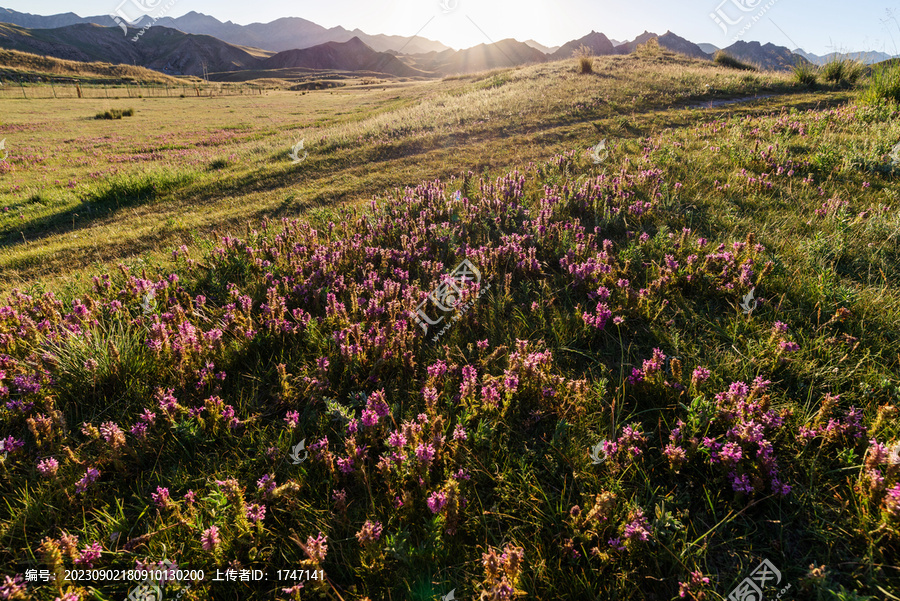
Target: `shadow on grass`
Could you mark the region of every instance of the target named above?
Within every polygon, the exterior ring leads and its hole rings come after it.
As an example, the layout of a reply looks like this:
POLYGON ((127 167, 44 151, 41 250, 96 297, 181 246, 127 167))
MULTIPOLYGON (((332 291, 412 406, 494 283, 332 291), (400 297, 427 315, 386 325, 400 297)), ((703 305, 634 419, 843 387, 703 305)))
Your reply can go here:
POLYGON ((161 171, 154 173, 145 173, 111 178, 103 181, 96 189, 84 196, 80 203, 63 211, 32 220, 20 227, 8 226, 0 229, 0 248, 41 240, 53 235, 68 233, 82 229, 100 217, 111 217, 123 209, 153 202, 175 190, 192 182, 195 177, 191 172, 184 171, 180 172, 161 171))
MULTIPOLYGON (((194 233, 204 235, 225 229, 242 229, 248 220, 298 216, 304 209, 327 206, 369 197, 386 189, 417 183, 409 181, 409 172, 402 169, 398 177, 363 177, 366 171, 373 172, 373 164, 381 166, 374 173, 385 174, 395 161, 407 162, 437 150, 466 150, 472 146, 471 135, 456 133, 427 140, 406 140, 376 148, 359 147, 334 150, 323 156, 313 157, 297 168, 278 169, 276 154, 271 155, 263 168, 239 174, 219 173, 214 184, 189 186, 201 174, 193 172, 162 172, 112 179, 100 185, 78 205, 63 212, 33 220, 24 227, 0 226, 0 248, 23 245, 23 236, 29 242, 82 229, 100 219, 109 220, 128 207, 142 207, 160 201, 181 187, 191 197, 166 203, 167 210, 189 205, 194 206, 215 202, 225 197, 267 192, 318 183, 317 194, 288 197, 281 203, 220 220, 213 225, 198 227, 194 233), (359 174, 354 188, 327 185, 335 177, 359 174)), ((629 138, 661 126, 657 121, 662 117, 669 128, 693 126, 697 121, 696 110, 674 107, 637 111, 626 121, 587 115, 561 123, 549 119, 538 126, 524 124, 519 135, 526 140, 534 140, 535 135, 558 131, 562 139, 575 136, 590 122, 620 136, 629 138)), ((137 254, 176 242, 185 243, 184 232, 174 231, 157 232, 152 240, 133 239, 116 245, 79 249, 63 257, 43 256, 37 265, 34 259, 10 260, 5 266, 34 275, 64 269, 76 269, 97 261, 106 261, 137 254)), ((748 105, 737 104, 705 111, 711 118, 718 113, 755 114, 768 113, 783 106, 805 110, 844 103, 851 97, 851 93, 829 94, 792 93, 748 105)), ((695 228, 707 224, 708 213, 701 211, 690 216, 685 226, 695 228)), ((440 170, 446 177, 457 170, 442 162, 440 170)), ((479 172, 482 166, 496 166, 494 158, 477 162, 479 172)), ((507 132, 515 139, 517 131, 507 132)), ((460 159, 460 170, 467 161, 460 159)))

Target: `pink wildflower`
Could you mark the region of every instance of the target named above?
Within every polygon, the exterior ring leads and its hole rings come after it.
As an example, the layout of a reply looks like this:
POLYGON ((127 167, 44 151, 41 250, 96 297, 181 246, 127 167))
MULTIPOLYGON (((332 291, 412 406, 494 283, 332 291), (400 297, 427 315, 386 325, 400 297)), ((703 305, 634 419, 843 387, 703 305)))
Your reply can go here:
POLYGON ((77 482, 75 488, 77 493, 81 493, 85 492, 90 484, 94 482, 100 477, 100 471, 94 468, 89 468, 81 479, 77 482))
POLYGON ((211 526, 202 533, 201 538, 201 544, 203 549, 207 551, 214 551, 220 542, 218 526, 211 526))
POLYGON ((323 533, 319 532, 318 537, 308 537, 306 547, 306 551, 309 556, 315 563, 319 564, 324 561, 328 550, 327 539, 323 533))
POLYGON ((431 494, 427 500, 427 504, 432 513, 435 514, 439 513, 446 505, 447 501, 447 494, 443 491, 436 491, 431 494))
POLYGON ((246 515, 247 519, 254 523, 264 520, 266 509, 265 505, 257 504, 252 504, 247 507, 246 511, 246 515))
POLYGON ((361 546, 365 546, 372 543, 376 542, 380 539, 382 532, 382 525, 376 521, 374 522, 367 520, 360 531, 355 535, 361 546))
POLYGON ((79 557, 75 559, 75 564, 79 565, 83 565, 89 568, 93 567, 94 562, 98 560, 101 556, 102 548, 99 543, 95 542, 82 550, 79 557))
POLYGON ((37 470, 43 477, 52 478, 56 476, 59 465, 58 461, 54 458, 50 457, 41 461, 37 464, 37 470))

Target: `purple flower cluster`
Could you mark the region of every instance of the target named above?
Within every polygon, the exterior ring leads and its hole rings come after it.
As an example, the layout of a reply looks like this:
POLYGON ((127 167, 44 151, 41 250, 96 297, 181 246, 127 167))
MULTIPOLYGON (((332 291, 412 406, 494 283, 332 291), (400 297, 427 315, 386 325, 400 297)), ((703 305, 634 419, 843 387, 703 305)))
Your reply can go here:
POLYGON ((317 537, 310 536, 307 540, 305 550, 311 561, 318 565, 324 562, 328 550, 327 539, 320 531, 317 537))
POLYGON ((679 582, 679 597, 697 601, 704 601, 705 595, 701 590, 710 584, 710 578, 703 575, 702 571, 691 571, 690 578, 687 582, 679 582))
POLYGON ((650 533, 648 519, 644 516, 642 508, 637 508, 628 514, 628 522, 624 526, 622 534, 628 541, 639 541, 644 542, 649 540, 650 533))
POLYGON ((246 512, 246 516, 249 521, 253 523, 257 523, 260 522, 264 519, 266 511, 266 506, 261 504, 251 504, 247 506, 246 512))
POLYGON ((76 482, 75 489, 77 493, 82 493, 86 491, 89 486, 99 478, 100 472, 95 468, 89 468, 83 476, 83 477, 76 482))
POLYGON ((59 467, 59 463, 55 458, 51 457, 38 462, 37 467, 38 472, 45 478, 54 478, 56 475, 59 467))
POLYGON ((102 548, 99 543, 95 542, 81 550, 80 556, 75 559, 75 564, 83 566, 87 568, 92 568, 94 564, 101 556, 102 548))
POLYGON ((900 441, 895 442, 889 447, 872 438, 865 454, 862 473, 860 479, 868 496, 877 503, 880 498, 885 511, 885 520, 900 529, 900 441))
POLYGON ((772 492, 781 495, 789 494, 791 487, 780 480, 775 445, 769 436, 779 433, 783 427, 786 414, 781 414, 770 408, 769 396, 765 393, 771 382, 758 377, 751 387, 743 382, 733 382, 727 390, 716 395, 708 433, 700 439, 686 436, 686 422, 679 420, 669 435, 669 442, 662 451, 673 469, 677 470, 689 460, 699 450, 705 451, 709 465, 714 466, 724 474, 735 492, 751 494, 762 490, 768 480, 772 492))
POLYGON ((20 575, 16 575, 12 577, 7 575, 3 577, 3 581, 0 585, 0 598, 5 599, 22 599, 26 598, 27 584, 26 586, 24 576, 20 575))
POLYGON ((203 531, 201 538, 201 545, 204 550, 209 551, 215 551, 221 541, 219 534, 219 530, 217 526, 213 525, 203 531))
POLYGON ((495 549, 489 549, 489 552, 482 554, 482 564, 484 568, 485 577, 484 577, 482 598, 491 599, 512 599, 516 594, 516 586, 524 566, 524 549, 508 545, 503 549, 502 553, 495 549))
POLYGON ((359 532, 357 532, 356 537, 360 545, 364 547, 377 542, 381 538, 382 532, 382 526, 380 522, 367 520, 359 532))
POLYGON ((436 491, 429 496, 427 502, 428 507, 433 514, 439 513, 443 510, 447 503, 447 494, 443 491, 436 491))
POLYGON ((884 507, 887 515, 887 519, 900 527, 900 483, 895 485, 895 486, 888 490, 884 500, 884 507))
POLYGON ((156 492, 151 494, 151 498, 154 504, 160 510, 166 509, 173 503, 170 497, 168 488, 161 487, 157 487, 156 492))

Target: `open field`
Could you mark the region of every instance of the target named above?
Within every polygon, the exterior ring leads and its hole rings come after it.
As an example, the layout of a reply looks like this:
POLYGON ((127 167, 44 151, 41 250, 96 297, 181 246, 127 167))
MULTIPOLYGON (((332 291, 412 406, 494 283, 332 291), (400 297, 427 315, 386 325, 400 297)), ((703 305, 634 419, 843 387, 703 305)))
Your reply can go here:
POLYGON ((574 60, 428 82, 352 81, 341 88, 234 96, 0 101, 7 159, 0 164, 0 290, 9 295, 0 315, 0 435, 3 441, 0 561, 12 592, 27 569, 59 574, 57 583, 27 583, 33 599, 122 599, 143 579, 77 580, 71 568, 147 569, 166 559, 205 578, 143 583, 180 599, 441 599, 453 590, 457 599, 726 599, 764 560, 781 573, 764 598, 833 600, 900 599, 900 164, 889 156, 900 135, 897 104, 860 104, 858 88, 800 87, 786 74, 749 73, 648 50, 594 61, 595 74, 577 75, 574 60), (458 305, 446 280, 464 261, 478 282, 464 286, 458 305), (265 580, 213 581, 226 568, 263 571, 265 580), (130 118, 94 119, 102 111, 130 108, 130 118))
MULTIPOLYGON (((0 202, 0 264, 12 281, 61 270, 53 256, 64 258, 65 270, 173 243, 187 231, 207 230, 227 218, 238 224, 253 216, 294 214, 298 208, 362 198, 394 186, 413 185, 422 180, 540 160, 570 149, 594 131, 589 122, 598 122, 608 135, 636 138, 675 123, 694 120, 699 111, 668 109, 696 105, 708 99, 741 97, 776 92, 794 92, 785 75, 759 77, 680 59, 659 71, 649 62, 635 75, 636 57, 605 58, 603 74, 577 78, 568 65, 558 64, 451 79, 438 83, 379 83, 306 93, 272 92, 264 96, 198 98, 194 97, 5 102, 4 121, 0 128, 10 154, 4 166, 0 202), (135 117, 113 122, 92 120, 96 113, 115 107, 136 109, 135 117), (303 138, 309 158, 296 166, 289 157, 290 148, 303 138), (159 183, 150 203, 141 186, 159 183), (30 244, 37 233, 41 244, 30 244)), ((824 95, 793 94, 791 100, 802 106, 829 100, 824 95)))

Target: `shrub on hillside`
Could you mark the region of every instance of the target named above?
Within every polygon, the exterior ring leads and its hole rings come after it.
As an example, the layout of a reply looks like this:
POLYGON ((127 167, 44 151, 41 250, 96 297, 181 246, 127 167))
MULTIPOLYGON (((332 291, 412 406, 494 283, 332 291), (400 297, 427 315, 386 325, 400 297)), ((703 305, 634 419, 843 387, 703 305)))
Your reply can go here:
POLYGON ((715 53, 713 60, 715 64, 728 68, 740 70, 757 71, 758 69, 749 63, 743 62, 735 58, 723 51, 720 50, 715 53))

